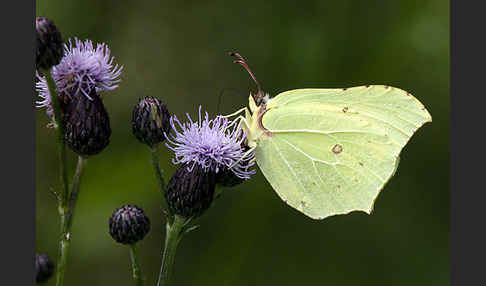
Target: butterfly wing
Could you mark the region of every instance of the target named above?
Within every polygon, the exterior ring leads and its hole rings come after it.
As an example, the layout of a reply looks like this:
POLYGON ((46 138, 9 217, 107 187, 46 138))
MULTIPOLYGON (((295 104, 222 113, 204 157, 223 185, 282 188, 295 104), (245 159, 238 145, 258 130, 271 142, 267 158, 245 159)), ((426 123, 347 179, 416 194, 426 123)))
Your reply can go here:
POLYGON ((267 110, 262 119, 262 125, 273 134, 260 137, 257 142, 256 159, 260 169, 279 196, 288 204, 313 219, 322 219, 328 216, 347 213, 357 210, 371 213, 374 201, 380 191, 397 169, 400 152, 416 130, 426 122, 431 121, 431 116, 420 102, 411 95, 401 89, 384 86, 365 86, 345 89, 301 89, 284 92, 272 99, 266 106, 267 110))

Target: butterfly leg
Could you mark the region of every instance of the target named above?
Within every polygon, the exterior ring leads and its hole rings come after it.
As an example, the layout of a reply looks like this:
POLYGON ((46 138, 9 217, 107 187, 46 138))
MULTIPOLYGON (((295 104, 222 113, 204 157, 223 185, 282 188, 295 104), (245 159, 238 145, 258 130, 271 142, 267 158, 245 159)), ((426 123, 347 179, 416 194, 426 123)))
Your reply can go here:
MULTIPOLYGON (((238 115, 244 111, 245 113, 245 117, 244 117, 241 115, 240 115, 232 121, 234 122, 238 121, 239 123, 240 128, 243 122, 244 124, 243 128, 244 127, 247 131, 248 130, 250 129, 250 125, 249 122, 251 121, 252 115, 250 111, 247 107, 244 107, 231 114, 223 116, 221 117, 226 118, 227 118, 238 115)), ((232 124, 229 125, 232 126, 232 124)))
MULTIPOLYGON (((256 146, 251 148, 241 157, 243 158, 247 156, 256 149, 256 146)), ((254 155, 253 158, 248 162, 251 163, 252 163, 256 161, 256 157, 254 155)))
POLYGON ((243 112, 244 110, 246 114, 247 111, 248 109, 249 108, 245 107, 243 108, 242 108, 231 114, 223 116, 221 117, 227 118, 237 115, 243 112))
MULTIPOLYGON (((253 147, 251 148, 242 155, 240 159, 235 162, 229 167, 231 169, 232 168, 236 165, 242 160, 249 156, 255 149, 257 147, 253 147)), ((253 157, 249 162, 251 163, 255 161, 255 157, 253 157)))
POLYGON ((251 129, 250 128, 250 124, 249 123, 251 119, 251 114, 248 108, 244 108, 245 113, 245 117, 244 117, 241 115, 238 116, 234 121, 239 120, 239 127, 241 127, 243 126, 247 130, 251 129))
POLYGON ((242 116, 241 115, 232 120, 230 124, 226 127, 229 128, 233 126, 238 123, 238 126, 241 127, 242 123, 242 122, 246 125, 245 127, 247 127, 248 124, 247 123, 246 119, 242 116))

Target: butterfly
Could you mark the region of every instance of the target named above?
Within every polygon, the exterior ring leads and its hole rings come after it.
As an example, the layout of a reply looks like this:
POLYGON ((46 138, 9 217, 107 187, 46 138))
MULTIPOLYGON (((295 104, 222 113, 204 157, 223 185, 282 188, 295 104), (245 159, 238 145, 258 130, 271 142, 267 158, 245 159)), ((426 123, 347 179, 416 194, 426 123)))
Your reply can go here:
POLYGON ((353 211, 362 211, 371 214, 377 196, 398 168, 400 152, 417 129, 427 122, 432 122, 431 115, 419 101, 409 93, 398 88, 384 85, 370 85, 347 88, 331 89, 309 88, 285 91, 272 98, 264 94, 262 88, 243 57, 237 53, 229 53, 237 59, 233 62, 242 65, 248 72, 258 87, 258 93, 249 95, 249 108, 245 107, 230 115, 235 116, 243 112, 244 116, 240 115, 236 118, 246 133, 246 142, 264 176, 282 200, 289 205, 312 219, 323 219, 330 216, 349 213, 353 211))

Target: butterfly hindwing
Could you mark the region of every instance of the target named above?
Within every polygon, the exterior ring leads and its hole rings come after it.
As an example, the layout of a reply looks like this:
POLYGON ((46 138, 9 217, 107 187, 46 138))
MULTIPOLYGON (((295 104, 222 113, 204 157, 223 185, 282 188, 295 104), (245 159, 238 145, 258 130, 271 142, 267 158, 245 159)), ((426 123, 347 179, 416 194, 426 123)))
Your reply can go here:
POLYGON ((263 126, 271 132, 271 136, 263 136, 257 141, 256 156, 257 162, 264 175, 281 198, 291 206, 314 219, 322 219, 328 216, 359 210, 370 213, 377 195, 396 170, 399 155, 401 150, 416 130, 432 118, 419 101, 404 91, 393 87, 377 86, 368 86, 345 89, 303 89, 284 92, 272 99, 267 105, 262 121, 263 126))

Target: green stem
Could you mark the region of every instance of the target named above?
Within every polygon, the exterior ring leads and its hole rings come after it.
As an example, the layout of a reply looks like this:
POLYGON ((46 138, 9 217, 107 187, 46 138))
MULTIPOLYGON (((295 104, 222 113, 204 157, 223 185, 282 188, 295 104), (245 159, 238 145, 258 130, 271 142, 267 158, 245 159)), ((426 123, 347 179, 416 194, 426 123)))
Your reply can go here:
POLYGON ((135 244, 131 244, 130 247, 130 254, 132 265, 132 269, 133 277, 137 284, 135 285, 139 286, 143 286, 143 278, 142 276, 140 264, 137 255, 136 250, 136 246, 135 244))
POLYGON ((57 266, 56 271, 57 271, 56 280, 56 286, 62 286, 64 282, 64 276, 65 270, 67 263, 67 256, 70 243, 70 239, 69 234, 66 230, 67 225, 66 222, 66 215, 61 213, 61 235, 59 243, 57 266))
POLYGON ((160 190, 162 197, 162 204, 165 210, 169 211, 169 217, 173 217, 172 216, 168 207, 167 204, 165 196, 166 190, 166 186, 165 181, 162 174, 162 170, 160 167, 157 147, 155 147, 150 149, 151 151, 152 159, 152 163, 155 173, 156 176, 159 183, 160 190))
POLYGON ((83 170, 83 168, 85 160, 82 156, 78 156, 78 160, 76 170, 73 179, 71 187, 71 192, 69 202, 69 208, 67 220, 67 225, 68 231, 70 231, 72 224, 76 205, 77 199, 79 194, 81 178, 83 170))
POLYGON ((68 252, 70 244, 71 232, 72 225, 77 198, 79 193, 80 185, 80 181, 83 170, 84 159, 80 156, 79 156, 76 170, 73 179, 71 187, 71 193, 69 201, 63 203, 62 212, 60 212, 61 220, 61 234, 59 246, 59 253, 58 258, 57 269, 56 286, 63 286, 64 276, 67 264, 67 260, 68 252))
POLYGON ((62 119, 62 115, 61 104, 57 91, 55 83, 53 79, 50 70, 44 72, 44 73, 51 97, 52 102, 53 106, 54 114, 53 122, 56 129, 57 141, 59 157, 59 164, 61 180, 62 190, 63 191, 60 197, 60 208, 64 208, 68 198, 69 192, 67 171, 66 166, 66 148, 64 138, 64 123, 62 119))
POLYGON ((68 203, 69 190, 66 163, 66 149, 64 137, 64 124, 62 118, 62 114, 61 103, 57 92, 56 85, 51 75, 51 70, 44 71, 43 70, 51 97, 52 105, 54 113, 53 119, 54 126, 56 130, 56 133, 59 158, 59 165, 61 185, 62 190, 60 194, 57 194, 58 200, 58 210, 60 218, 60 233, 57 265, 56 286, 62 286, 64 281, 64 274, 67 261, 67 257, 70 241, 70 235, 68 229, 68 212, 69 208, 68 203))
POLYGON ((170 277, 174 263, 175 259, 176 250, 181 238, 184 233, 184 226, 187 221, 186 219, 178 215, 175 215, 173 223, 167 222, 167 229, 166 236, 165 245, 161 267, 157 284, 157 286, 169 286, 170 277))

